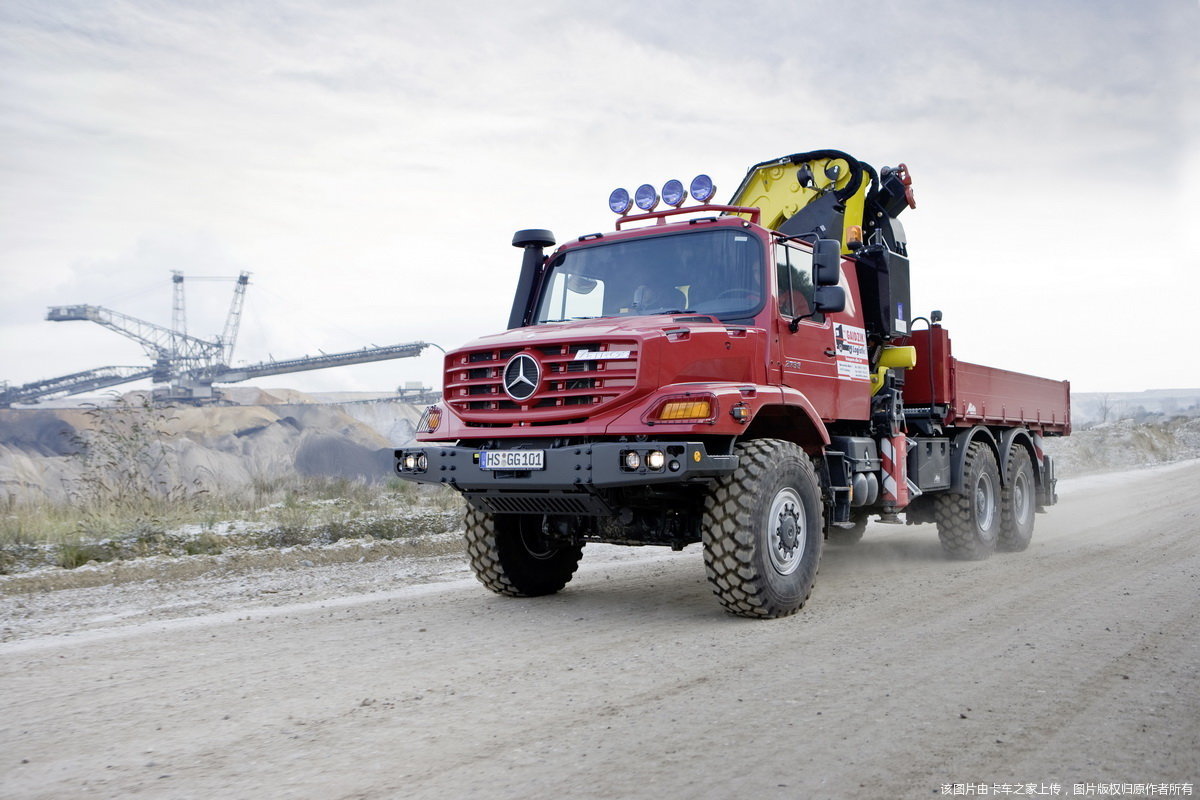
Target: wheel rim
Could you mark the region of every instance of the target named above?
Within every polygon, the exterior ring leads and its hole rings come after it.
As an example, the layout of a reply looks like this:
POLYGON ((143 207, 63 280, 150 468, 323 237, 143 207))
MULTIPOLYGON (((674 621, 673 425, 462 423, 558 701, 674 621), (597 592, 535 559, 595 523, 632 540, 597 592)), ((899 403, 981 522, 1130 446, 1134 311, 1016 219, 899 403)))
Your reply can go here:
POLYGON ((789 575, 798 569, 803 558, 807 537, 806 522, 799 494, 793 488, 787 487, 778 492, 771 505, 768 516, 768 552, 771 565, 776 572, 782 575, 789 575))
POLYGON ((994 521, 996 508, 993 484, 987 475, 981 475, 977 481, 974 494, 975 516, 977 527, 982 531, 987 531, 991 529, 994 521))
POLYGON ((1014 517, 1019 524, 1025 525, 1032 513, 1032 506, 1030 499, 1029 487, 1026 475, 1022 472, 1017 475, 1013 485, 1014 517))

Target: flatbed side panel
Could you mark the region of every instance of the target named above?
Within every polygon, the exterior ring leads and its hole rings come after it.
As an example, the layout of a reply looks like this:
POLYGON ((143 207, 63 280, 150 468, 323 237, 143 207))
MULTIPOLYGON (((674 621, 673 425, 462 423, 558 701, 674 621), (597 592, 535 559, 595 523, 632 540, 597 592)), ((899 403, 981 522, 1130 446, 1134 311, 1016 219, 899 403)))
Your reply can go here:
POLYGON ((1020 425, 1044 434, 1070 434, 1070 395, 1069 382, 1052 380, 965 362, 953 358, 951 368, 954 374, 955 396, 947 417, 947 422, 953 424, 978 424, 1006 426, 1020 425))
POLYGON ((946 329, 936 326, 929 330, 914 331, 910 337, 896 343, 913 345, 917 351, 917 366, 907 372, 904 389, 904 403, 910 407, 945 407, 944 423, 957 426, 976 425, 1008 426, 1022 425, 1042 434, 1065 435, 1070 433, 1070 383, 965 362, 953 357, 950 339, 946 329))

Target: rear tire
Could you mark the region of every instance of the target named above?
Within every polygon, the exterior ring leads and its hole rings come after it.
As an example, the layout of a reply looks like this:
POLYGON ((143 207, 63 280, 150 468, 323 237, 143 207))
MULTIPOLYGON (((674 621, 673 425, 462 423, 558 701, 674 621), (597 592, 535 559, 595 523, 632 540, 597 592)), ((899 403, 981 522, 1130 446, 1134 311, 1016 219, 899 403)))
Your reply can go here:
POLYGON ((492 592, 513 597, 530 597, 557 593, 570 581, 582 556, 582 546, 551 542, 542 532, 543 517, 538 515, 494 515, 468 507, 465 536, 470 564, 477 579, 492 592))
POLYGON ((1001 523, 999 470, 992 450, 981 441, 969 444, 964 469, 963 493, 944 493, 938 496, 935 511, 939 538, 946 553, 955 558, 971 560, 982 560, 990 556, 996 548, 1001 523))
POLYGON ((1035 522, 1036 488, 1033 466, 1028 452, 1024 447, 1015 444, 1009 449, 1005 471, 1005 485, 1001 494, 1002 519, 998 539, 998 549, 1007 552, 1018 552, 1026 550, 1032 537, 1035 522))
POLYGON ((716 596, 728 612, 742 617, 775 618, 793 614, 801 608, 810 595, 819 564, 823 542, 823 508, 819 484, 811 460, 799 446, 782 440, 762 439, 739 444, 735 449, 740 464, 734 473, 717 482, 706 499, 702 526, 706 574, 716 596))

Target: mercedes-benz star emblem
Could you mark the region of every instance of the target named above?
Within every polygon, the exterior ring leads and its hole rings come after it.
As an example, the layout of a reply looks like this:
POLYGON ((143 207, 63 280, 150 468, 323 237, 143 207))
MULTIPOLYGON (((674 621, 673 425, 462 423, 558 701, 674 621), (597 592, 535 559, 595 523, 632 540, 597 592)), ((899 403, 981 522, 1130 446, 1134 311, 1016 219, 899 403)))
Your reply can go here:
POLYGON ((509 360, 504 369, 503 376, 503 386, 508 395, 519 402, 523 402, 533 395, 537 388, 540 380, 540 366, 535 358, 525 353, 520 353, 509 360))

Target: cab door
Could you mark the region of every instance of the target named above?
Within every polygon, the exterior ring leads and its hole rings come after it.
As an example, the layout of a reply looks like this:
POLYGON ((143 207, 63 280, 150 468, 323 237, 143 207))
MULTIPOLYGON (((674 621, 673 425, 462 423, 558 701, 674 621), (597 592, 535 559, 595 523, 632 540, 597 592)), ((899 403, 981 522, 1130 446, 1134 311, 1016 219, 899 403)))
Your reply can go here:
MULTIPOLYGON (((844 361, 846 341, 839 343, 835 338, 833 315, 812 314, 814 287, 811 251, 787 243, 777 243, 774 248, 776 294, 777 302, 776 336, 779 342, 783 385, 802 391, 825 421, 838 419, 842 387, 846 381, 844 361), (794 317, 802 317, 795 332, 790 329, 794 317)), ((865 362, 866 348, 864 339, 861 350, 865 362)))

